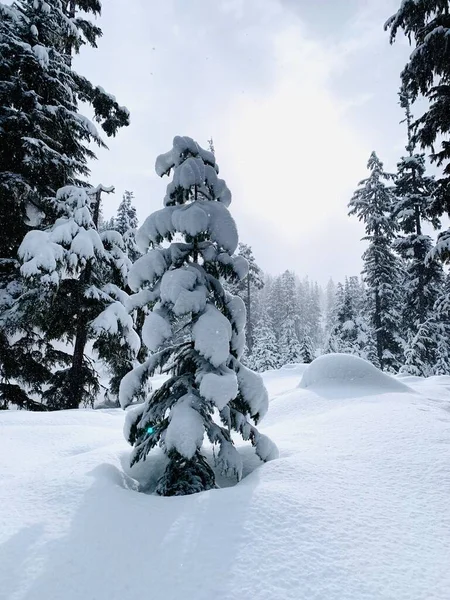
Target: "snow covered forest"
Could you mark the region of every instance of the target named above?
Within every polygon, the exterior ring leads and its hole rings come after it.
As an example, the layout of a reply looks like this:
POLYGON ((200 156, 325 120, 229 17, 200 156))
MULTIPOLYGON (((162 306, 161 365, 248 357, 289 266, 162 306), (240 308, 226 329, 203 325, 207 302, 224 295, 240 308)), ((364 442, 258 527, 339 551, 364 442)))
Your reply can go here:
MULTIPOLYGON (((381 158, 393 149, 380 147, 364 156, 367 168, 352 185, 341 213, 362 230, 360 271, 325 278, 305 270, 302 255, 295 256, 295 269, 277 258, 278 233, 265 241, 278 268, 263 265, 256 227, 238 228, 247 199, 232 195, 229 154, 222 163, 220 136, 177 130, 160 119, 166 142, 143 175, 131 165, 126 189, 93 181, 93 166, 133 131, 133 110, 77 69, 83 52, 102 53, 102 3, 98 0, 0 0, 0 469, 1 488, 0 545, 0 599, 13 600, 138 598, 154 587, 155 596, 169 599, 220 598, 355 600, 445 600, 450 583, 445 559, 450 553, 443 472, 448 460, 450 380, 450 0, 389 0, 385 22, 376 23, 393 55, 408 43, 408 58, 389 97, 401 110, 404 147, 394 145, 396 168, 388 169, 381 158), (150 201, 135 193, 140 179, 163 181, 166 191, 150 201), (117 211, 109 203, 119 195, 117 211)), ((301 206, 321 202, 301 194, 302 160, 295 175, 284 167, 285 150, 268 143, 275 172, 298 196, 298 213, 283 216, 286 238, 295 228, 297 219, 308 219, 301 206)), ((325 233, 317 233, 327 254, 343 252, 325 233)), ((318 160, 326 178, 329 156, 325 148, 318 160)), ((180 85, 177 103, 195 96, 180 85)), ((281 0, 273 0, 277 15, 289 10, 281 0)), ((221 1, 227 14, 245 10, 221 1)), ((164 94, 164 84, 156 78, 154 94, 164 94)), ((271 199, 274 214, 284 198, 271 199)))

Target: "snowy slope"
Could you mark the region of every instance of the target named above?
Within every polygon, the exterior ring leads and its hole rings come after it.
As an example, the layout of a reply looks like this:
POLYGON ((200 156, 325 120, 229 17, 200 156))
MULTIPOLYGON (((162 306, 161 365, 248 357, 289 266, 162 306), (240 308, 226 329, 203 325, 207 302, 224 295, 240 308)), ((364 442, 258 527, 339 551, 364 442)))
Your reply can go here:
MULTIPOLYGON (((448 506, 450 443, 450 377, 423 379, 404 377, 379 388, 376 377, 365 383, 359 377, 356 394, 353 380, 335 379, 326 383, 315 375, 305 389, 297 387, 305 366, 296 366, 264 374, 272 401, 261 431, 269 435, 279 446, 281 457, 254 470, 238 485, 183 498, 162 498, 137 492, 138 482, 151 489, 152 481, 146 480, 141 468, 126 476, 129 449, 122 437, 124 413, 118 410, 49 413, 0 412, 0 599, 5 600, 134 600, 140 598, 172 600, 288 600, 292 599, 331 600, 447 600, 450 587, 450 520, 448 506)), ((250 449, 242 447, 247 473, 260 464, 250 449)), ((150 459, 158 469, 165 467, 159 454, 150 459)))

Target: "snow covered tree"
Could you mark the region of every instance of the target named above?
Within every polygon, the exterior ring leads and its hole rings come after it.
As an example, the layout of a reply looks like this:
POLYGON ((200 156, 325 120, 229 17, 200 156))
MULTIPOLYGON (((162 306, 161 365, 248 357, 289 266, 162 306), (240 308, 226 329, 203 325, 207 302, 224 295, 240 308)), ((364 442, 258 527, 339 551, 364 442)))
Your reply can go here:
POLYGON ((433 212, 433 196, 435 188, 434 178, 426 176, 425 159, 424 154, 414 154, 414 144, 411 132, 411 114, 407 93, 403 91, 401 95, 401 105, 405 108, 408 127, 408 156, 402 158, 398 166, 398 173, 395 184, 395 201, 393 207, 393 215, 403 236, 396 239, 395 246, 406 263, 405 315, 407 320, 408 330, 413 329, 415 324, 424 322, 441 292, 443 279, 443 270, 440 264, 434 259, 429 258, 429 254, 432 248, 432 239, 423 233, 423 223, 429 223, 436 228, 439 222, 433 212))
POLYGON ((302 355, 300 343, 296 332, 295 321, 289 317, 282 323, 279 341, 281 360, 281 365, 285 365, 291 363, 297 363, 302 361, 302 355))
POLYGON ((99 87, 95 87, 71 68, 70 51, 78 51, 84 43, 94 47, 101 30, 86 18, 86 12, 98 16, 101 9, 98 0, 73 1, 64 3, 59 0, 19 0, 10 6, 0 3, 2 50, 0 70, 0 200, 2 224, 12 224, 5 229, 0 256, 14 256, 27 230, 25 221, 27 212, 44 219, 51 207, 45 199, 53 196, 60 187, 77 182, 79 177, 90 173, 86 162, 95 156, 88 145, 92 141, 101 146, 105 145, 92 122, 78 112, 79 101, 90 103, 94 110, 95 119, 100 122, 107 135, 114 135, 119 128, 129 123, 128 111, 118 105, 114 98, 99 87), (83 11, 83 16, 77 16, 78 9, 83 11))
MULTIPOLYGON (((385 28, 390 30, 391 44, 395 39, 399 30, 403 31, 409 40, 415 47, 402 73, 402 81, 405 89, 413 102, 421 96, 426 99, 424 112, 414 123, 414 140, 419 142, 421 146, 431 150, 431 160, 443 168, 443 175, 439 180, 434 196, 433 208, 435 215, 440 216, 445 213, 450 214, 450 142, 448 138, 450 133, 450 95, 449 91, 450 73, 450 47, 448 43, 450 32, 450 0, 403 0, 399 9, 385 24, 385 28)), ((450 257, 450 230, 446 230, 439 236, 436 252, 448 261, 450 257)))
POLYGON ((270 440, 258 432, 255 426, 267 410, 269 400, 261 378, 239 362, 245 343, 245 306, 242 299, 225 291, 220 280, 239 281, 247 275, 248 263, 242 256, 233 256, 239 242, 236 227, 227 208, 231 201, 231 195, 224 181, 218 178, 218 167, 213 154, 203 149, 190 138, 176 136, 171 151, 156 158, 156 171, 159 176, 174 174, 168 186, 163 208, 148 217, 138 232, 138 245, 148 252, 137 260, 129 273, 129 285, 137 294, 142 306, 150 309, 143 327, 144 343, 153 354, 141 365, 124 377, 120 389, 121 404, 125 408, 142 389, 142 384, 160 367, 170 378, 133 412, 128 413, 127 439, 134 447, 131 464, 143 459, 159 443, 167 454, 168 464, 156 490, 159 495, 186 495, 215 487, 214 472, 201 451, 205 433, 212 444, 220 447, 214 459, 221 473, 242 478, 242 460, 233 443, 230 433, 233 429, 252 442, 261 460, 268 460, 276 455, 276 448, 270 440), (167 248, 160 245, 164 241, 171 243, 167 248))
POLYGON ((257 264, 251 247, 243 243, 239 243, 238 250, 238 254, 246 259, 249 266, 248 275, 241 281, 230 286, 230 290, 233 294, 238 295, 243 299, 245 304, 247 313, 246 332, 246 341, 249 354, 252 354, 253 344, 253 332, 256 322, 254 317, 255 295, 256 291, 262 289, 264 285, 263 272, 257 264))
POLYGON ((401 295, 399 262, 392 250, 392 244, 395 234, 395 225, 391 217, 393 201, 392 190, 385 184, 393 177, 384 172, 382 163, 373 151, 368 162, 368 168, 371 172, 369 177, 361 182, 349 204, 349 215, 355 215, 364 222, 366 235, 363 239, 369 241, 369 246, 363 255, 364 265, 363 273, 369 300, 368 309, 375 336, 378 360, 382 370, 396 371, 401 364, 402 344, 399 332, 401 295))
POLYGON ((415 332, 410 331, 405 349, 405 362, 401 369, 402 372, 413 375, 426 377, 434 375, 450 375, 450 281, 447 275, 447 282, 433 308, 428 314, 428 318, 419 324, 415 332))
MULTIPOLYGON (((77 184, 90 173, 86 163, 95 156, 88 143, 104 144, 94 124, 79 112, 79 102, 91 104, 95 118, 108 136, 115 135, 118 129, 129 122, 128 112, 100 87, 95 87, 85 78, 72 69, 70 56, 85 44, 95 47, 101 30, 89 21, 88 14, 99 16, 101 7, 98 0, 90 0, 63 2, 59 0, 20 0, 11 5, 0 2, 0 31, 1 49, 0 72, 0 221, 4 229, 0 241, 0 294, 8 295, 8 302, 1 305, 10 312, 21 290, 17 250, 28 230, 38 227, 44 228, 54 221, 53 203, 47 199, 54 197, 57 189, 68 184, 77 184)), ((34 386, 37 382, 35 375, 46 360, 44 352, 52 353, 51 345, 42 340, 40 346, 44 354, 38 353, 38 361, 33 361, 34 333, 27 323, 19 323, 23 342, 18 346, 10 317, 3 312, 0 316, 1 327, 9 332, 0 339, 0 355, 13 354, 24 367, 21 372, 20 382, 25 382, 29 373, 29 384, 34 386)), ((4 363, 1 368, 1 377, 6 380, 17 379, 16 375, 6 367, 4 363)))
POLYGON ((344 281, 346 285, 338 284, 337 289, 337 295, 333 312, 330 318, 331 328, 325 353, 339 352, 353 354, 363 358, 368 358, 368 345, 372 337, 371 329, 366 317, 365 296, 364 291, 358 277, 352 276, 344 281))
POLYGON ((301 340, 305 333, 311 340, 315 348, 322 342, 323 335, 321 322, 322 320, 322 315, 320 291, 317 283, 313 283, 307 277, 298 283, 297 287, 298 295, 298 300, 296 309, 297 313, 297 322, 296 326, 297 334, 301 340))
POLYGON ((395 240, 395 247, 405 262, 403 292, 404 296, 403 309, 403 336, 408 342, 406 346, 406 363, 411 373, 414 357, 418 360, 417 369, 423 373, 427 370, 424 366, 428 356, 429 360, 434 361, 432 352, 417 352, 422 340, 431 333, 429 320, 435 304, 442 291, 444 275, 442 266, 438 260, 429 256, 433 246, 431 237, 423 233, 423 223, 429 223, 435 227, 440 224, 433 212, 433 195, 436 187, 434 179, 425 175, 425 158, 423 154, 415 154, 414 139, 412 135, 412 118, 408 91, 402 90, 400 94, 400 103, 405 110, 408 133, 407 156, 402 158, 398 166, 398 174, 395 184, 395 202, 393 206, 393 218, 397 220, 398 227, 403 234, 395 240))
POLYGON ((73 343, 73 353, 70 367, 52 374, 48 387, 42 395, 47 406, 53 409, 76 408, 82 403, 92 405, 98 391, 98 378, 84 352, 88 339, 106 337, 111 348, 111 335, 116 336, 118 345, 127 349, 131 358, 138 352, 140 341, 134 330, 133 321, 121 301, 127 295, 112 282, 103 285, 99 273, 107 265, 123 279, 128 273, 130 263, 125 253, 121 235, 115 231, 106 231, 99 234, 96 227, 99 209, 101 191, 113 191, 109 188, 87 188, 67 186, 58 190, 55 201, 56 222, 44 230, 33 230, 27 233, 19 249, 19 256, 22 261, 21 274, 28 282, 28 286, 17 303, 16 311, 21 315, 20 322, 30 322, 50 340, 61 340, 73 343))
POLYGON ((258 372, 262 372, 271 369, 277 369, 280 365, 280 357, 276 337, 273 329, 273 325, 265 307, 261 308, 255 332, 251 367, 258 372))
POLYGON ((315 357, 313 344, 311 338, 307 334, 303 334, 300 344, 301 362, 308 364, 313 361, 315 357))

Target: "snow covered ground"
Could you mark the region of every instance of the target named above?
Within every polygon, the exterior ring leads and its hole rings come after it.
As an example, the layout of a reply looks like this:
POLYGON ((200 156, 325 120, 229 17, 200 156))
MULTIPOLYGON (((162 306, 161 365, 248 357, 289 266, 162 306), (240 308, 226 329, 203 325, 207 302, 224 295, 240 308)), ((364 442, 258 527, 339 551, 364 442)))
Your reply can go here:
MULTIPOLYGON (((54 413, 0 412, 0 599, 6 600, 135 600, 139 598, 173 600, 305 600, 447 600, 450 596, 450 377, 388 379, 352 363, 323 363, 306 374, 300 388, 304 365, 290 366, 263 375, 272 399, 268 415, 259 428, 277 443, 281 458, 261 466, 252 449, 242 444, 246 477, 238 485, 182 498, 162 498, 138 492, 138 488, 150 491, 154 483, 140 466, 128 469, 129 448, 122 436, 124 413, 119 410, 83 410, 54 413)), ((164 468, 163 457, 157 451, 150 460, 158 472, 164 468)))

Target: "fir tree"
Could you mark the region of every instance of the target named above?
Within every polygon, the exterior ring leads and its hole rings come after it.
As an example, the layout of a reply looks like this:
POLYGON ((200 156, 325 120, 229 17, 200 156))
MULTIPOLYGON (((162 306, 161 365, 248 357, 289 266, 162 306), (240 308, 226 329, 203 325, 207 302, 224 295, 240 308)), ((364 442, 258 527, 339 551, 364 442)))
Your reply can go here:
POLYGON ((364 222, 366 235, 363 239, 369 241, 369 246, 363 255, 364 265, 363 273, 368 295, 369 304, 368 308, 376 342, 377 356, 381 369, 393 371, 397 370, 401 363, 402 344, 399 332, 401 294, 399 265, 396 257, 392 250, 392 244, 395 234, 395 226, 391 216, 393 201, 392 190, 385 184, 393 177, 384 172, 382 163, 373 151, 368 163, 368 168, 371 172, 368 178, 360 182, 359 187, 349 204, 349 215, 355 215, 364 222))
POLYGON ((371 329, 366 317, 365 295, 361 284, 357 276, 353 276, 345 279, 345 285, 338 284, 338 292, 332 317, 333 321, 327 347, 327 353, 334 352, 339 352, 353 354, 368 359, 368 348, 372 335, 371 329))
POLYGON ((304 334, 301 339, 300 346, 301 362, 308 364, 312 362, 315 358, 314 353, 314 349, 312 341, 310 337, 306 334, 304 334))
POLYGON ((241 280, 247 275, 248 263, 242 256, 232 256, 238 245, 236 226, 227 208, 231 201, 231 195, 224 181, 217 177, 218 169, 214 155, 187 137, 175 137, 172 150, 156 159, 156 171, 159 176, 173 174, 164 201, 165 207, 149 216, 138 233, 139 246, 151 249, 132 266, 128 283, 138 294, 143 306, 153 307, 145 319, 143 331, 144 342, 153 354, 147 361, 132 371, 122 380, 120 394, 122 407, 126 407, 141 390, 142 385, 158 367, 169 374, 169 379, 145 401, 129 418, 128 441, 134 446, 131 463, 143 460, 153 447, 160 443, 168 458, 168 465, 156 488, 159 495, 184 495, 215 487, 214 472, 201 452, 205 432, 212 444, 219 446, 216 463, 222 473, 242 478, 242 460, 233 443, 229 430, 239 431, 246 440, 250 439, 261 459, 266 461, 275 455, 276 449, 270 441, 259 433, 249 418, 257 423, 267 410, 268 402, 267 393, 260 377, 242 365, 240 361, 245 342, 245 306, 241 299, 226 292, 220 282, 221 278, 231 281, 241 280), (171 243, 169 247, 160 246, 164 240, 171 243), (217 409, 220 423, 213 419, 217 409))
POLYGON ((246 334, 246 341, 249 354, 252 354, 253 344, 253 335, 254 327, 256 322, 254 317, 255 297, 256 291, 263 289, 264 283, 263 274, 254 257, 251 247, 240 242, 238 248, 238 253, 247 260, 249 267, 248 275, 241 281, 229 287, 231 292, 240 296, 244 301, 247 313, 246 334))
POLYGON ((134 331, 132 319, 121 302, 126 295, 115 283, 102 284, 102 276, 105 265, 117 272, 117 281, 126 277, 130 264, 126 256, 121 235, 115 231, 106 231, 99 234, 96 227, 98 216, 102 186, 96 189, 67 186, 58 190, 55 201, 55 211, 58 216, 54 224, 43 230, 33 230, 27 233, 19 249, 19 256, 22 261, 21 273, 29 282, 16 307, 22 323, 29 320, 50 340, 73 342, 74 348, 70 367, 52 374, 48 389, 42 394, 47 406, 53 409, 76 408, 82 403, 92 405, 99 390, 98 378, 84 352, 89 337, 105 339, 111 344, 111 336, 116 336, 115 343, 127 348, 131 359, 137 352, 140 342, 134 331))
POLYGON ((450 283, 449 276, 447 276, 446 284, 441 293, 427 319, 419 325, 416 333, 410 333, 405 351, 405 363, 400 371, 418 376, 445 375, 450 374, 450 283))
POLYGON ((292 318, 288 317, 281 326, 281 330, 279 342, 281 359, 281 365, 284 365, 292 363, 297 363, 302 361, 302 355, 300 343, 296 332, 295 323, 292 318))
POLYGON ((265 307, 263 307, 260 312, 255 333, 254 343, 252 355, 252 368, 258 372, 262 372, 267 370, 279 368, 281 362, 281 358, 279 354, 278 347, 275 334, 273 329, 273 325, 265 307))
MULTIPOLYGON (((450 47, 448 42, 450 31, 450 4, 448 0, 403 0, 397 13, 390 17, 386 23, 385 28, 390 30, 391 44, 395 39, 399 30, 403 30, 408 39, 415 47, 402 73, 403 86, 413 102, 420 96, 426 99, 424 113, 414 122, 415 138, 423 147, 431 150, 431 160, 443 168, 443 176, 439 179, 433 205, 434 214, 440 216, 445 213, 450 214, 450 142, 448 138, 450 131, 450 96, 449 92, 450 70, 450 47)), ((439 235, 436 252, 447 260, 450 256, 450 229, 439 235)))
POLYGON ((404 311, 404 326, 407 334, 417 330, 418 325, 426 320, 442 289, 443 277, 443 269, 436 259, 428 257, 432 247, 431 237, 423 233, 423 223, 429 223, 436 228, 439 223, 432 211, 435 180, 425 174, 425 158, 423 154, 415 154, 414 141, 411 133, 412 119, 408 94, 403 90, 400 95, 400 103, 405 110, 408 130, 408 156, 402 158, 398 166, 398 173, 395 184, 395 202, 393 206, 393 215, 403 236, 396 239, 395 246, 405 262, 404 311))
POLYGON ((0 2, 0 33, 2 58, 0 62, 0 221, 4 229, 0 241, 0 294, 8 297, 8 301, 1 303, 6 312, 0 313, 0 326, 7 334, 0 338, 0 355, 12 354, 24 366, 19 377, 3 363, 0 367, 0 376, 7 381, 13 379, 21 382, 23 394, 26 383, 33 388, 45 380, 41 365, 56 357, 48 340, 39 338, 40 353, 34 354, 36 336, 31 323, 22 323, 10 318, 10 312, 21 291, 17 250, 25 235, 30 229, 48 226, 55 219, 54 206, 48 199, 55 196, 57 189, 68 184, 77 184, 89 174, 87 162, 94 157, 90 142, 105 146, 94 124, 78 111, 79 102, 84 102, 92 106, 95 118, 108 136, 115 135, 118 129, 129 122, 128 110, 118 105, 113 97, 74 71, 71 64, 71 53, 79 51, 83 44, 94 46, 101 30, 89 21, 88 14, 100 15, 100 3, 96 0, 71 1, 63 3, 58 0, 21 0, 9 6, 0 2), (17 344, 14 326, 21 330, 22 342, 17 344))

